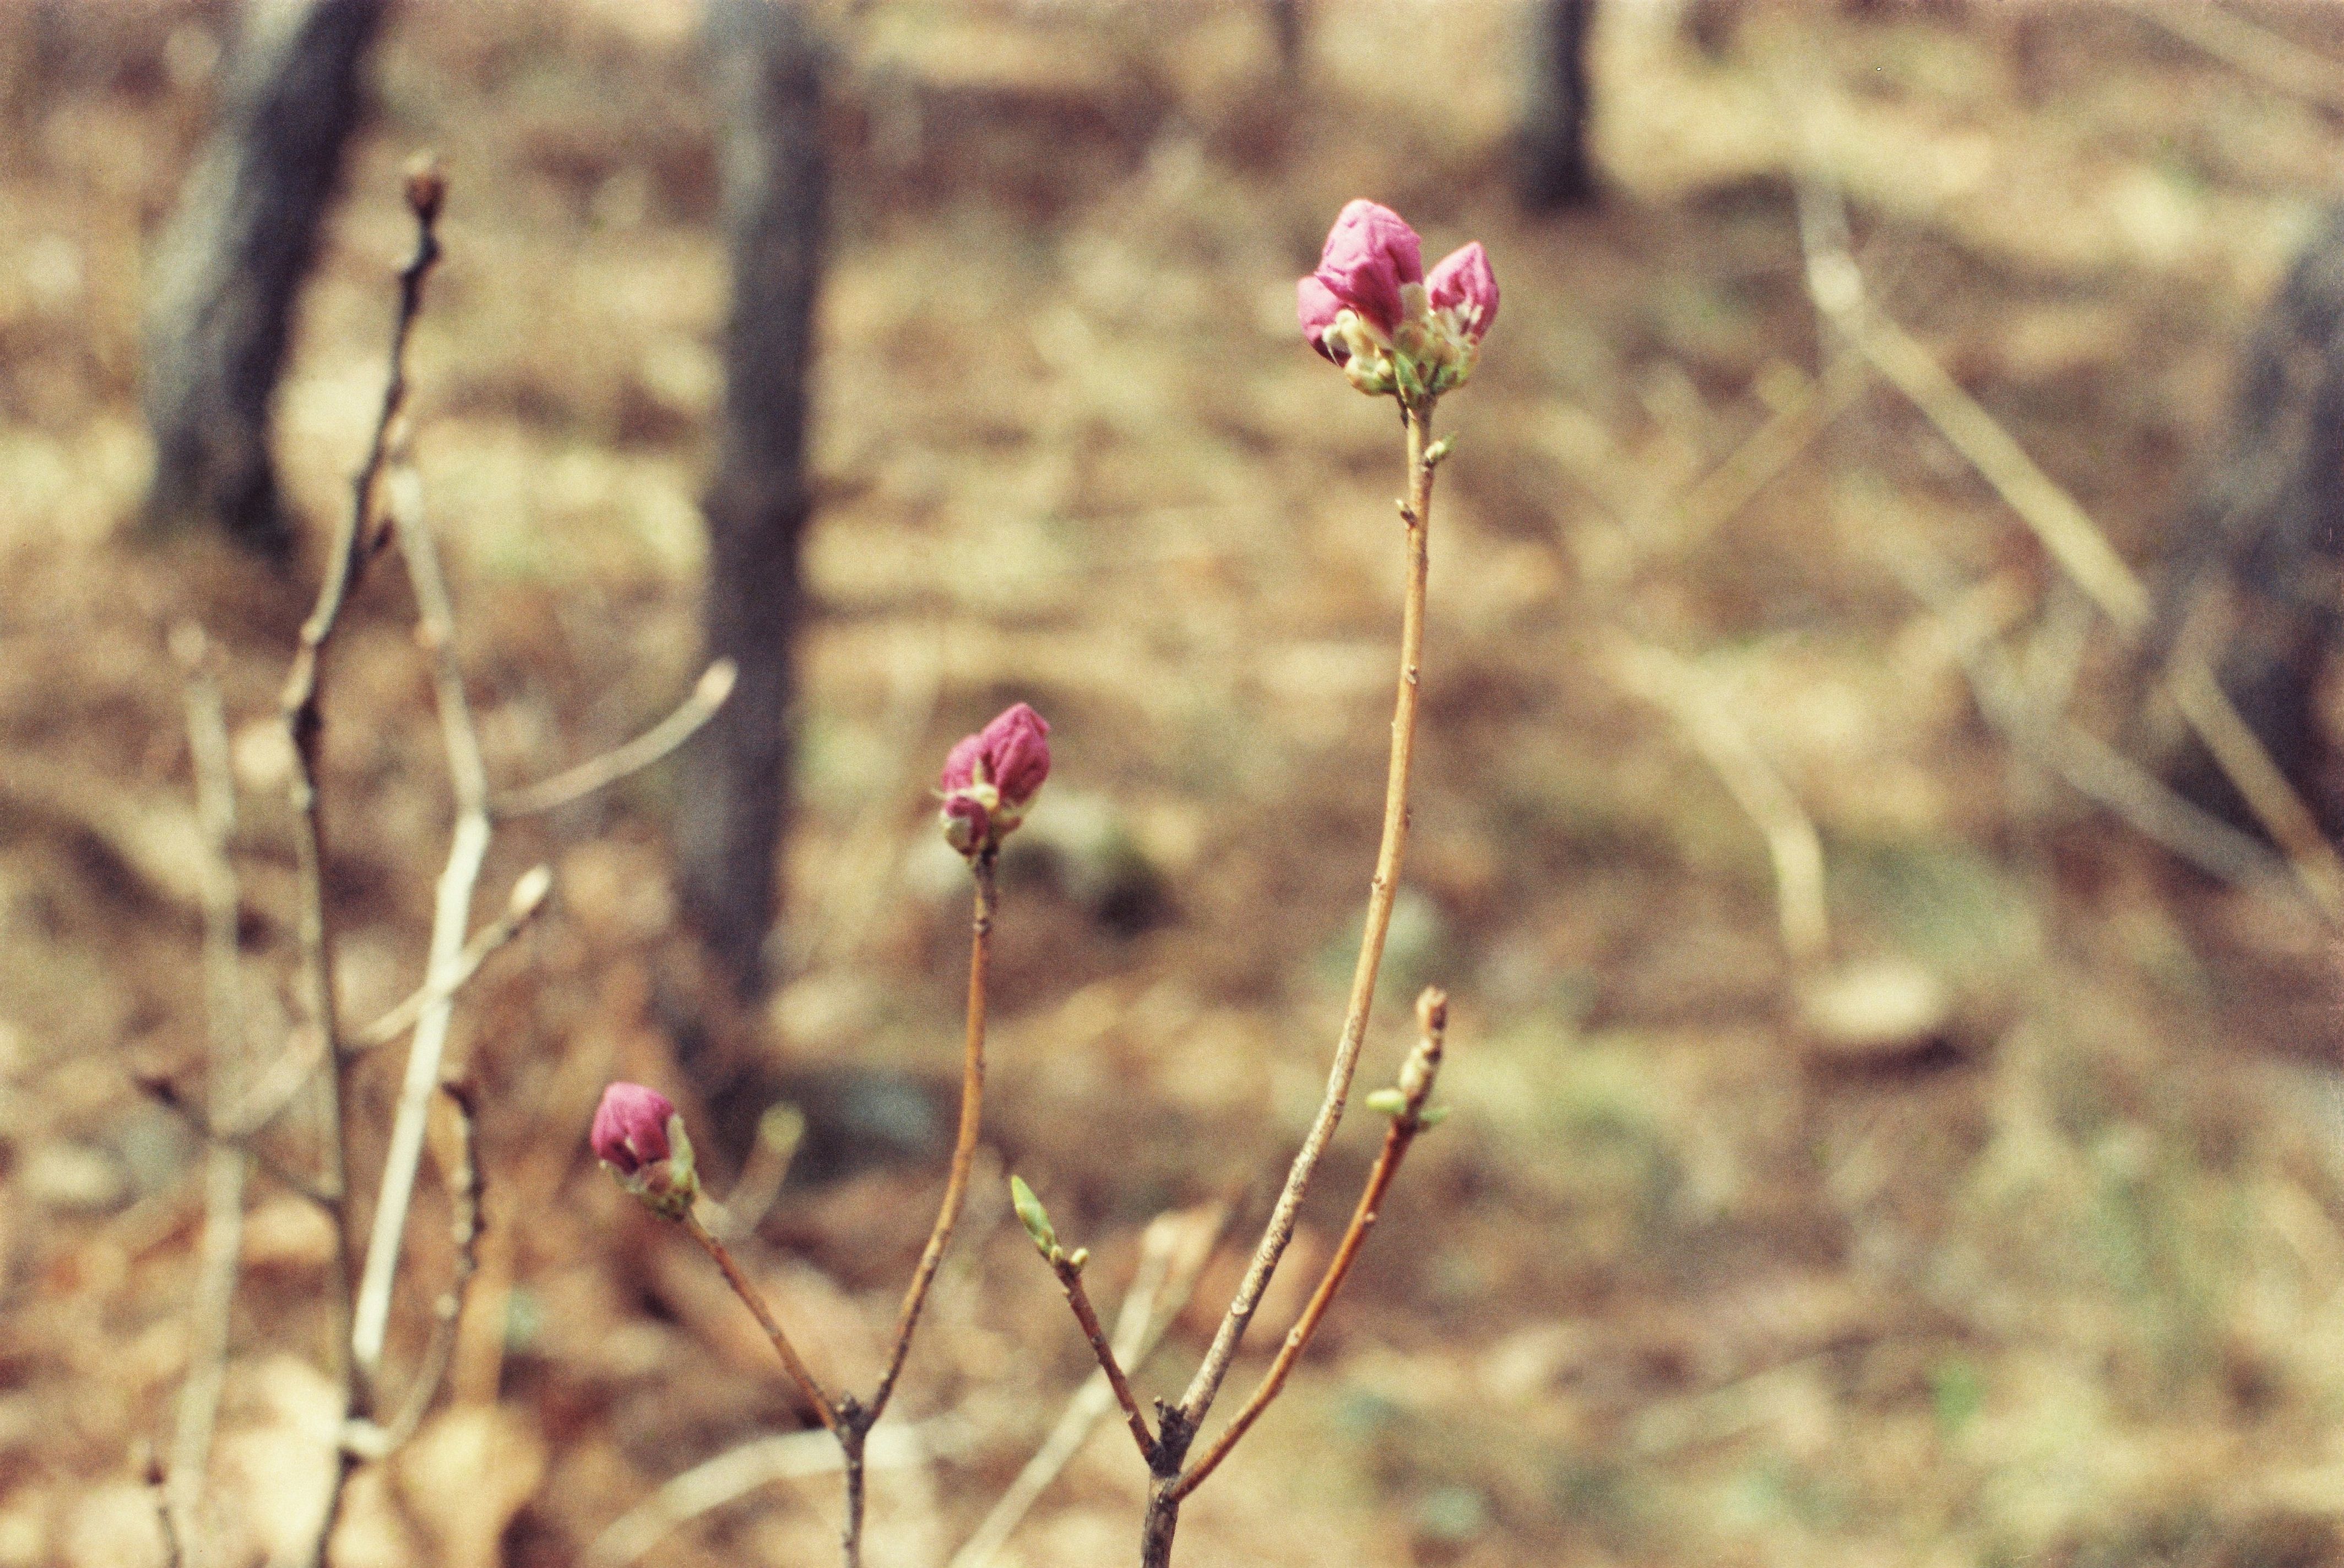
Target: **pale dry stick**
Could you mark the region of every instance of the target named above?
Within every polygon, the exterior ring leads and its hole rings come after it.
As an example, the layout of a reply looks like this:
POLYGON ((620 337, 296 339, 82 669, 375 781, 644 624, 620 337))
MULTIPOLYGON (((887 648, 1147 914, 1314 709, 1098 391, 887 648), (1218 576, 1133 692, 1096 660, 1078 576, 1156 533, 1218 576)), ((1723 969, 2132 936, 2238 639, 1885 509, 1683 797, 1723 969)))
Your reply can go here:
POLYGON ((1381 1203, 1416 1136, 1427 1125, 1426 1113, 1444 1050, 1448 1001, 1445 992, 1428 986, 1417 1001, 1420 1040, 1403 1065, 1398 1083, 1399 1099, 1386 1138, 1350 1219, 1320 1280, 1255 1391, 1215 1442, 1184 1471, 1172 1490, 1175 1502, 1197 1487, 1217 1468, 1279 1393, 1345 1280, 1379 1217, 1381 1203))
POLYGON ((728 1241, 753 1234, 777 1199, 807 1128, 803 1115, 793 1105, 781 1104, 769 1108, 760 1118, 754 1141, 738 1178, 721 1203, 709 1199, 707 1206, 712 1216, 711 1229, 728 1241))
POLYGON ((1675 548, 1681 553, 1693 550, 1744 507, 1843 414, 1856 404, 1869 387, 1869 373, 1854 356, 1837 358, 1821 378, 1808 380, 1791 401, 1764 420, 1723 460, 1680 495, 1670 509, 1676 514, 1675 548))
MULTIPOLYGON (((370 555, 378 491, 407 402, 407 348, 426 279, 440 254, 435 228, 445 185, 435 165, 411 165, 406 182, 406 198, 418 224, 415 250, 399 273, 399 298, 389 349, 387 384, 368 454, 353 481, 352 506, 337 529, 316 606, 302 629, 280 704, 295 762, 288 788, 295 816, 299 904, 298 921, 307 1007, 323 1071, 320 1107, 326 1169, 322 1183, 332 1211, 334 1239, 327 1290, 330 1317, 330 1361, 344 1424, 366 1417, 371 1396, 352 1350, 352 1247, 346 1131, 353 1065, 340 1048, 332 939, 324 896, 325 833, 318 779, 322 724, 321 680, 323 658, 346 602, 370 555)), ((337 1442, 316 1535, 300 1560, 319 1564, 336 1523, 353 1457, 337 1442)))
MULTIPOLYGON (((2034 532, 2055 560, 2130 642, 2148 630, 2154 608, 2147 589, 2079 506, 1917 342, 1866 300, 1859 270, 1844 248, 1816 239, 1819 226, 1806 217, 1812 209, 1844 212, 1836 192, 1803 177, 1798 185, 1803 236, 1809 241, 1808 280, 1814 304, 1854 349, 1919 410, 2034 532)), ((2318 830, 2317 821, 2207 669, 2168 665, 2163 680, 2182 715, 2275 842, 2279 845, 2314 905, 2331 924, 2344 924, 2344 859, 2318 830)))
MULTIPOLYGON (((1995 645, 1980 635, 1957 635, 1951 645, 1984 719, 2020 752, 2180 859, 2218 879, 2240 886, 2295 885, 2288 864, 2255 839, 2191 804, 2091 734, 2069 723, 2046 720, 1995 645)), ((1952 565, 1910 532, 1876 517, 1867 520, 1866 535, 1882 563, 1916 599, 1948 624, 1955 623, 1965 590, 1952 565)))
POLYGON ((834 1436, 842 1434, 842 1412, 818 1383, 753 1283, 750 1281, 721 1239, 689 1209, 681 1219, 687 1233, 712 1257, 729 1285, 763 1330, 792 1381, 821 1425, 834 1436))
POLYGON ((420 480, 403 439, 394 448, 387 487, 389 521, 407 568, 417 607, 416 639, 429 661, 457 814, 448 855, 437 886, 424 984, 429 994, 418 1014, 387 1150, 353 1321, 353 1351, 364 1378, 372 1381, 379 1372, 392 1300, 432 1096, 440 1081, 470 925, 470 908, 491 836, 487 773, 455 650, 452 607, 422 504, 420 480))
POLYGON ((542 910, 553 885, 551 867, 541 864, 525 872, 513 886, 505 911, 469 938, 451 974, 440 985, 429 982, 351 1037, 346 1048, 355 1051, 369 1050, 392 1042, 418 1022, 427 1007, 452 996, 469 983, 491 956, 519 935, 542 910))
POLYGON ((1810 973, 1829 958, 1830 940, 1824 858, 1818 831, 1794 793, 1693 664, 1666 649, 1616 633, 1606 649, 1611 673, 1625 690, 1665 710, 1764 838, 1774 875, 1779 924, 1786 951, 1796 969, 1810 973))
POLYGON ((736 684, 737 668, 730 659, 717 659, 706 668, 683 703, 647 731, 615 748, 545 780, 499 794, 490 801, 489 814, 499 822, 547 812, 572 804, 658 763, 698 732, 721 708, 736 684))
MULTIPOLYGON (((1110 1345, 1119 1361, 1136 1373, 1148 1361, 1174 1320, 1187 1306, 1232 1213, 1232 1206, 1224 1200, 1187 1213, 1158 1215, 1143 1234, 1139 1264, 1119 1312, 1110 1345)), ((1036 1502, 1115 1405, 1106 1372, 1097 1370, 1080 1386, 1045 1440, 946 1568, 986 1568, 1036 1502)))
POLYGON ((454 1260, 449 1286, 435 1303, 432 1329, 414 1381, 398 1414, 385 1426, 361 1428, 351 1440, 364 1459, 378 1460, 399 1449, 417 1431, 446 1378, 453 1359, 457 1332, 479 1265, 479 1246, 483 1229, 482 1183, 479 1156, 478 1108, 470 1085, 450 1081, 440 1087, 453 1111, 458 1133, 455 1158, 446 1174, 450 1207, 450 1238, 454 1260))
POLYGON ((331 1194, 310 1179, 253 1146, 254 1134, 217 1127, 201 1106, 189 1101, 171 1080, 159 1075, 134 1073, 133 1084, 159 1106, 180 1118, 195 1134, 211 1145, 239 1149, 251 1162, 252 1168, 324 1210, 330 1218, 335 1207, 331 1194))
MULTIPOLYGON (((235 789, 223 700, 203 632, 191 622, 174 630, 170 648, 185 673, 185 698, 197 814, 207 845, 203 946, 209 1057, 205 1088, 207 1119, 217 1122, 237 1090, 247 1050, 238 955, 240 897, 229 848, 236 824, 235 789)), ((202 1542, 201 1505, 227 1364, 230 1317, 237 1280, 249 1155, 231 1143, 213 1139, 207 1149, 204 1223, 197 1278, 188 1311, 188 1371, 180 1391, 167 1473, 166 1516, 178 1543, 202 1542)))
MULTIPOLYGON (((662 1484, 652 1495, 615 1519, 594 1538, 581 1559, 591 1568, 625 1568, 646 1555, 674 1530, 771 1483, 831 1474, 843 1468, 844 1455, 825 1431, 801 1431, 755 1439, 692 1467, 662 1484)), ((957 1449, 966 1438, 966 1422, 949 1415, 874 1434, 865 1460, 873 1469, 914 1467, 957 1449)))
POLYGON ((2120 0, 2130 10, 2220 62, 2278 90, 2328 109, 2344 109, 2344 66, 2206 0, 2157 3, 2153 0, 2120 0))
POLYGON ((1290 1242, 1302 1199, 1343 1114, 1364 1038, 1404 855, 1409 820, 1409 785, 1416 735, 1429 562, 1428 538, 1434 474, 1445 448, 1433 445, 1430 431, 1434 400, 1403 400, 1409 491, 1399 509, 1406 535, 1407 565, 1398 683, 1381 836, 1349 998, 1321 1105, 1294 1159, 1257 1249, 1206 1355, 1177 1405, 1159 1405, 1155 1479, 1143 1531, 1143 1568, 1168 1565, 1179 1504, 1177 1471, 1228 1370, 1274 1270, 1290 1242))

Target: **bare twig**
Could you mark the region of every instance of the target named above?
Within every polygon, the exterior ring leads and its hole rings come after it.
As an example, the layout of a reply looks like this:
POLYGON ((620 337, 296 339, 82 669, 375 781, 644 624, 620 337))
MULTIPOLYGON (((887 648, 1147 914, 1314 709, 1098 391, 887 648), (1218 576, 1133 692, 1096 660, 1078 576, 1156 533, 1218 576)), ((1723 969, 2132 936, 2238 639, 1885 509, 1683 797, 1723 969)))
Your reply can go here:
POLYGON ((1619 634, 1609 648, 1612 673, 1625 689, 1667 711, 1764 838, 1774 874, 1779 923, 1784 945, 1794 967, 1810 971, 1828 958, 1830 945, 1824 856, 1817 829, 1793 792, 1692 663, 1662 648, 1619 634))
MULTIPOLYGON (((237 812, 224 703, 201 628, 189 622, 173 631, 170 648, 185 672, 185 695, 197 814, 207 845, 203 943, 209 1056, 206 1084, 207 1118, 216 1123, 237 1094, 247 1054, 238 956, 239 892, 229 850, 237 812)), ((230 1314, 237 1281, 249 1156, 233 1144, 214 1140, 207 1151, 203 1240, 189 1310, 188 1371, 178 1400, 168 1471, 167 1522, 176 1533, 174 1558, 180 1556, 180 1542, 202 1540, 201 1505, 227 1369, 230 1314)))
MULTIPOLYGON (((1233 1212, 1230 1203, 1217 1202, 1199 1210, 1157 1216, 1143 1233, 1139 1264, 1118 1314, 1111 1343, 1117 1359, 1135 1371, 1147 1364, 1173 1320, 1187 1307, 1233 1212)), ((1036 1502, 1116 1403, 1104 1371, 1096 1371, 1079 1387, 1048 1435, 965 1544, 954 1555, 946 1568, 986 1568, 1036 1502)))
POLYGON ((801 1395, 822 1426, 836 1435, 841 1430, 841 1414, 817 1382, 758 1291, 733 1259, 722 1241, 693 1213, 686 1213, 682 1220, 686 1230, 715 1262, 725 1280, 759 1323, 801 1395))
POLYGON ((1844 412, 1856 404, 1869 385, 1869 377, 1859 359, 1841 356, 1819 379, 1808 380, 1789 403, 1770 416, 1723 460, 1702 476, 1674 502, 1673 545, 1679 552, 1691 551, 1746 505, 1844 412))
POLYGON ((455 1158, 445 1174, 450 1206, 450 1237, 454 1259, 449 1286, 435 1304, 431 1331, 415 1380, 398 1414, 384 1427, 367 1426, 358 1440, 362 1458, 381 1459, 405 1444, 420 1425, 447 1375, 456 1347, 457 1332, 479 1264, 479 1246, 483 1229, 482 1184, 479 1157, 478 1108, 470 1085, 453 1081, 440 1087, 454 1115, 457 1132, 455 1158))
POLYGON ((136 1087, 178 1118, 194 1132, 212 1145, 242 1150, 258 1171, 332 1214, 337 1207, 333 1195, 309 1177, 288 1167, 252 1145, 253 1133, 216 1125, 200 1106, 190 1101, 168 1077, 138 1072, 132 1077, 136 1087))
POLYGON ((738 679, 732 661, 718 659, 706 669, 685 701, 656 724, 631 741, 543 781, 497 794, 490 803, 489 813, 498 822, 548 812, 580 800, 655 764, 680 746, 718 713, 738 679))
POLYGON ((1443 1054, 1448 999, 1440 989, 1428 987, 1418 999, 1420 1040, 1402 1067, 1391 1125, 1350 1220, 1318 1285, 1257 1389, 1220 1436, 1189 1465, 1171 1489, 1174 1502, 1195 1490, 1221 1462, 1278 1395, 1346 1278, 1378 1217, 1380 1204, 1412 1142, 1425 1124, 1425 1114, 1443 1054))
POLYGON ((995 858, 990 850, 975 855, 970 863, 975 883, 961 1101, 957 1136, 945 1192, 932 1232, 904 1297, 886 1368, 866 1406, 864 1423, 876 1422, 890 1400, 905 1361, 925 1300, 965 1203, 980 1128, 983 1099, 990 942, 995 903, 995 858))
POLYGON ((379 1373, 407 1219, 419 1163, 431 1098, 440 1077, 470 926, 470 906, 491 835, 487 774, 454 647, 453 611, 422 503, 420 482, 404 440, 396 449, 388 487, 388 519, 408 569, 417 607, 416 639, 429 660, 457 814, 448 856, 438 884, 424 984, 429 995, 418 1013, 385 1159, 354 1317, 353 1348, 363 1375, 370 1380, 379 1373))
POLYGON ((542 909, 553 885, 551 869, 541 863, 515 882, 505 911, 470 937, 450 974, 440 984, 428 983, 347 1040, 345 1049, 363 1052, 389 1043, 415 1025, 427 1008, 455 995, 476 975, 490 956, 515 937, 542 909))
POLYGON ((1066 1300, 1128 1425, 1144 1462, 1154 1468, 1157 1444, 1137 1403, 1123 1369, 1088 1298, 1081 1279, 1086 1254, 1055 1251, 1047 1259, 1059 1281, 1066 1300))
MULTIPOLYGON (((415 249, 400 271, 385 391, 369 451, 354 480, 351 509, 338 529, 315 609, 303 629, 280 704, 295 759, 288 790, 295 814, 300 903, 298 921, 308 1019, 318 1038, 326 1088, 320 1098, 327 1189, 333 1206, 335 1241, 328 1294, 333 1319, 331 1359, 345 1421, 364 1419, 371 1397, 352 1342, 352 1260, 346 1130, 352 1067, 339 1048, 332 942, 324 900, 325 833, 318 784, 322 661, 346 601, 369 558, 381 481, 405 419, 408 345, 427 277, 440 254, 435 230, 445 184, 435 164, 422 161, 409 167, 405 193, 418 227, 415 249)), ((303 1560, 319 1563, 338 1517, 351 1460, 338 1445, 318 1533, 303 1560)))
POLYGON ((1397 692, 1381 837, 1349 1003, 1322 1103, 1294 1160, 1253 1259, 1202 1362, 1180 1399, 1162 1445, 1177 1460, 1208 1410, 1280 1258, 1290 1240, 1302 1197, 1343 1113, 1368 1023, 1404 855, 1409 824, 1408 795, 1417 723, 1429 556, 1427 541, 1436 460, 1430 455, 1431 403, 1405 407, 1409 495, 1401 506, 1408 560, 1397 692))
POLYGON ((182 1533, 175 1516, 168 1476, 160 1460, 142 1440, 138 1447, 146 1450, 141 1466, 142 1478, 156 1514, 162 1544, 165 1568, 182 1568, 187 1560, 182 1533))
POLYGON ((760 1118, 755 1139, 738 1179, 721 1204, 709 1199, 710 1229, 729 1241, 753 1234, 777 1198, 803 1138, 806 1124, 803 1115, 794 1105, 778 1104, 769 1108, 760 1118))

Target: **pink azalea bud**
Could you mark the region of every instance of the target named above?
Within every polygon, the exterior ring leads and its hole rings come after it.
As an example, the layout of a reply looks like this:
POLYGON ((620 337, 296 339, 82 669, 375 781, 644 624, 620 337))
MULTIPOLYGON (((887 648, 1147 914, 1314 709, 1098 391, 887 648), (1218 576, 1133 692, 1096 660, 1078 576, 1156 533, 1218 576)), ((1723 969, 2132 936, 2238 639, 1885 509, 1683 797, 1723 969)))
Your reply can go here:
POLYGON ((671 1153, 667 1123, 677 1115, 673 1103, 657 1091, 637 1084, 620 1082, 607 1087, 591 1123, 590 1144, 597 1158, 624 1176, 638 1175, 645 1166, 668 1158, 671 1153))
POLYGON ((1419 236, 1398 214, 1380 205, 1361 197, 1345 206, 1328 236, 1315 277, 1342 307, 1351 309, 1388 337, 1398 329, 1403 314, 1401 286, 1424 281, 1419 236))
POLYGON ((591 1123, 589 1145, 625 1189, 661 1216, 678 1220, 689 1215, 699 1190, 692 1148, 679 1114, 669 1098, 644 1086, 621 1082, 607 1087, 591 1123))
POLYGON ((966 855, 996 846, 1000 837, 1015 827, 1050 772, 1049 725, 1029 705, 1020 702, 998 715, 979 733, 964 738, 949 752, 939 783, 944 798, 943 826, 948 842, 966 855))
POLYGON ((1315 273, 1298 279, 1298 315, 1307 341, 1318 352, 1340 367, 1350 357, 1349 346, 1341 334, 1329 335, 1346 306, 1315 273))
POLYGON ((1467 341, 1478 345, 1496 316, 1500 292, 1484 248, 1477 241, 1462 247, 1438 264, 1426 280, 1430 304, 1433 310, 1446 313, 1467 341))

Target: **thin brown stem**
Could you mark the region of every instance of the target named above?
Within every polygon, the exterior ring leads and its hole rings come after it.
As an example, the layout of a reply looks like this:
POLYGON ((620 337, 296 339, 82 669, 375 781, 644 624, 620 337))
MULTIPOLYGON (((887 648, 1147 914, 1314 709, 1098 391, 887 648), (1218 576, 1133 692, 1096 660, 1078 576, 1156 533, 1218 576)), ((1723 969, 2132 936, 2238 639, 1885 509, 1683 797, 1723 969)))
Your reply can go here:
MULTIPOLYGON (((352 1239, 346 1133, 354 1068, 339 1047, 333 943, 323 892, 327 838, 319 789, 323 659, 344 607, 372 551, 374 529, 387 462, 406 413, 408 345, 426 280, 440 254, 435 226, 445 186, 435 166, 421 163, 409 169, 406 195, 417 222, 416 248, 399 273, 399 298, 389 351, 387 383, 367 456, 353 481, 351 507, 337 528, 316 605, 302 629, 280 703, 295 761, 288 789, 295 816, 304 1001, 325 1068, 319 1104, 326 1179, 335 1222, 328 1290, 331 1319, 329 1360, 346 1421, 364 1418, 371 1397, 352 1347, 352 1239)), ((338 1440, 318 1532, 302 1560, 319 1563, 337 1522, 352 1458, 338 1440)))
POLYGON ((726 1280, 764 1331, 784 1368, 822 1425, 836 1435, 844 1432, 841 1413, 817 1382, 765 1303, 761 1293, 744 1274, 723 1244, 694 1214, 687 1213, 682 1221, 686 1230, 714 1261, 726 1280))
POLYGON ((1348 1226, 1318 1284, 1258 1388, 1221 1435, 1188 1466, 1172 1488, 1171 1501, 1177 1503, 1210 1474, 1281 1392, 1291 1371, 1343 1283, 1377 1219, 1382 1200, 1423 1123, 1422 1118, 1443 1054, 1448 998, 1439 989, 1428 988, 1418 1000, 1420 1039, 1403 1068, 1399 1087, 1401 1101, 1348 1226))
POLYGON ((1058 1252, 1048 1259, 1072 1310, 1127 1422, 1143 1461, 1154 1467, 1158 1448, 1116 1355, 1088 1298, 1077 1257, 1058 1252))
POLYGON ((876 1422, 891 1398, 906 1359, 927 1296, 964 1207, 980 1128, 984 1086, 990 938, 995 905, 995 859, 989 850, 971 859, 975 886, 962 1092, 958 1131, 947 1182, 935 1225, 903 1300, 886 1369, 867 1405, 866 1422, 876 1422))
POLYGON ((1298 1210, 1314 1172, 1341 1118, 1368 1024, 1399 875, 1409 824, 1409 786, 1417 725, 1428 571, 1428 534, 1436 457, 1430 450, 1431 400, 1404 406, 1409 493, 1400 506, 1408 558, 1399 675, 1381 837, 1349 999, 1321 1106, 1294 1160, 1248 1270, 1203 1361, 1177 1406, 1180 1419, 1162 1440, 1177 1460, 1182 1433, 1192 1436, 1208 1411, 1278 1262, 1292 1238, 1298 1210))
POLYGON ((859 1410, 840 1440, 844 1456, 844 1513, 842 1530, 842 1547, 844 1568, 860 1568, 862 1536, 865 1507, 865 1442, 873 1413, 859 1410))

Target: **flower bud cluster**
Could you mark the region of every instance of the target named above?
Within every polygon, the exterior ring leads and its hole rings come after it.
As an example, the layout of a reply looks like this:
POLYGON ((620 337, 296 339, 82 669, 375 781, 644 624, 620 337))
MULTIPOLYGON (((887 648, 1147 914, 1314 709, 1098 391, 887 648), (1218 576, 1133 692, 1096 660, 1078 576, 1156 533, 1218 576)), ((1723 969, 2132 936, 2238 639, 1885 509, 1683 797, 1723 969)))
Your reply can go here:
POLYGON ((1050 770, 1049 725, 1028 705, 1020 702, 998 715, 981 731, 962 739, 949 752, 938 784, 943 799, 941 823, 946 840, 958 852, 973 858, 995 851, 1004 836, 1018 825, 1050 770))
POLYGON ((1458 249, 1427 274, 1422 267, 1420 238, 1397 213, 1374 202, 1358 198, 1345 207, 1329 234, 1318 268, 1298 282, 1298 314, 1307 342, 1343 369, 1356 389, 1371 395, 1395 395, 1408 400, 1435 397, 1465 382, 1472 373, 1481 341, 1496 314, 1500 294, 1485 250, 1478 241, 1458 249))

